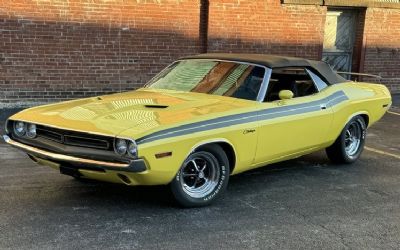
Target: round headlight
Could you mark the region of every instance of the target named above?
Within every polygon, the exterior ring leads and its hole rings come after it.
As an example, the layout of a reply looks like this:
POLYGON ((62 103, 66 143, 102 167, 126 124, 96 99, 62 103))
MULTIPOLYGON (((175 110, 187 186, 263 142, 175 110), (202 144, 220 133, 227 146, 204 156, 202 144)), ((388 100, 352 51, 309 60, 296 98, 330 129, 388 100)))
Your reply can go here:
POLYGON ((25 135, 26 131, 26 124, 24 122, 18 121, 14 123, 14 132, 16 135, 21 137, 25 135))
POLYGON ((128 150, 127 150, 129 155, 132 157, 137 157, 138 150, 137 149, 137 145, 135 141, 130 141, 128 145, 128 150))
POLYGON ((122 139, 117 139, 115 145, 115 152, 120 155, 122 155, 126 154, 128 145, 127 144, 126 140, 122 139))
POLYGON ((27 137, 32 138, 32 139, 36 137, 37 133, 36 132, 36 125, 34 124, 28 124, 27 128, 27 132, 26 133, 27 137))

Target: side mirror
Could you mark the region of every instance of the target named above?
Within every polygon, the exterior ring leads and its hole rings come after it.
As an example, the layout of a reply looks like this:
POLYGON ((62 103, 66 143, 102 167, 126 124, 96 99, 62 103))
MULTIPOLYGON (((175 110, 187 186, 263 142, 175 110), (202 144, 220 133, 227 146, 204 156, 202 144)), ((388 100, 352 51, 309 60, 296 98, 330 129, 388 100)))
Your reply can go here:
POLYGON ((292 91, 288 90, 281 90, 279 93, 279 98, 282 100, 289 99, 293 98, 294 94, 292 91))

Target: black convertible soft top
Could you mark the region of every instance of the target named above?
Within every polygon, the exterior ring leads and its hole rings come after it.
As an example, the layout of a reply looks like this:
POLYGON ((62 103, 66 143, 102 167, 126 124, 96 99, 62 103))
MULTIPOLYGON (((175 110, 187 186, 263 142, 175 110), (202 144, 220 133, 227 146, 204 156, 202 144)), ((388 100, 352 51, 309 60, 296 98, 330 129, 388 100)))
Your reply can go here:
POLYGON ((281 56, 260 54, 242 54, 220 53, 208 53, 206 54, 201 54, 180 58, 183 59, 216 59, 234 61, 246 62, 265 66, 269 68, 297 67, 306 67, 311 68, 318 72, 327 82, 329 84, 334 84, 348 81, 333 71, 331 67, 327 63, 320 61, 309 60, 301 58, 281 56))

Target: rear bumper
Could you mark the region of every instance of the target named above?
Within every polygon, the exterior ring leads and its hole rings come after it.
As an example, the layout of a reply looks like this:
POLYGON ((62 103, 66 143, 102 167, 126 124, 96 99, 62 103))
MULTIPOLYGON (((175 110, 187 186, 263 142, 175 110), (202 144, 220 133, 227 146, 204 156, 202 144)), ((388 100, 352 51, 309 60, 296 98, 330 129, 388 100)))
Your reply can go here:
POLYGON ((105 170, 110 170, 126 172, 137 173, 143 172, 148 169, 144 160, 142 159, 138 159, 132 160, 128 163, 119 163, 113 162, 101 161, 90 159, 76 157, 62 154, 54 153, 50 152, 37 148, 18 142, 12 139, 6 135, 2 135, 5 142, 12 146, 24 151, 30 155, 43 159, 58 163, 61 165, 71 165, 79 169, 79 166, 87 166, 105 170))

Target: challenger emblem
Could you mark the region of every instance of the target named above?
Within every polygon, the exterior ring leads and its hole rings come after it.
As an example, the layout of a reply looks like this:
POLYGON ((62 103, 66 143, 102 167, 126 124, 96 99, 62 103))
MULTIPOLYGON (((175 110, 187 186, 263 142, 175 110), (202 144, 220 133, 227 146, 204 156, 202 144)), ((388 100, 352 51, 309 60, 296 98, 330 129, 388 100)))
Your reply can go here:
POLYGON ((244 134, 252 133, 256 131, 255 129, 247 129, 243 131, 243 135, 244 134))

